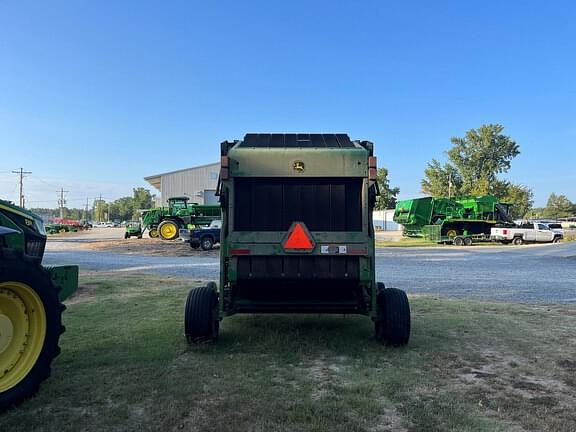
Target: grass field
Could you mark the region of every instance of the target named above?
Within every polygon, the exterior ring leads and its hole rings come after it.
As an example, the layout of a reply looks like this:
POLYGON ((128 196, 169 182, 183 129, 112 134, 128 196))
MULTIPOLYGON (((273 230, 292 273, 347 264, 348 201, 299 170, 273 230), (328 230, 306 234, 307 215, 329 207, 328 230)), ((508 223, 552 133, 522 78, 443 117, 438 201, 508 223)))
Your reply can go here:
POLYGON ((385 348, 372 339, 372 323, 365 317, 319 316, 236 316, 223 321, 220 340, 215 344, 188 348, 183 337, 183 306, 188 288, 201 282, 145 277, 83 274, 81 293, 72 299, 64 316, 67 330, 62 339, 62 353, 54 364, 52 377, 42 386, 40 394, 19 408, 0 416, 0 431, 393 431, 576 431, 576 365, 576 306, 518 305, 412 297, 413 334, 408 348, 385 348))

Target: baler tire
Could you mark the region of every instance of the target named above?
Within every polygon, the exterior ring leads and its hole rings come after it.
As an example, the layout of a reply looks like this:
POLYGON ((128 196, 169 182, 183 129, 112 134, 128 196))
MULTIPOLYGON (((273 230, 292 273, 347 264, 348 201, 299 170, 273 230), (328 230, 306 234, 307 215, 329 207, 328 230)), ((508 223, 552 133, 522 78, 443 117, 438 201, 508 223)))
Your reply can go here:
POLYGON ((214 244, 213 239, 209 236, 204 236, 200 241, 200 243, 202 250, 207 251, 212 249, 214 244))
MULTIPOLYGON (((39 268, 24 264, 17 263, 8 268, 0 268, 0 307, 3 300, 8 303, 13 302, 26 304, 25 315, 29 326, 24 347, 13 363, 9 360, 12 365, 0 378, 0 412, 15 406, 37 393, 40 384, 50 376, 52 361, 60 354, 59 339, 65 329, 62 323, 62 313, 66 307, 59 301, 58 295, 59 291, 53 284, 48 274, 39 268), (37 313, 40 306, 44 310, 37 313), (34 335, 34 329, 39 331, 34 335)), ((19 318, 18 314, 12 314, 12 325, 17 326, 19 318)), ((5 348, 4 354, 10 351, 11 340, 5 348)), ((11 307, 8 311, 14 311, 18 308, 11 307)), ((8 365, 2 365, 0 360, 0 368, 8 365)), ((18 326, 13 329, 18 331, 18 326)))
POLYGON ((179 238, 179 226, 177 222, 173 220, 165 220, 158 225, 158 233, 160 237, 164 240, 173 240, 179 238))
POLYGON ((407 344, 409 340, 411 324, 409 302, 406 293, 401 290, 393 288, 382 289, 378 294, 378 304, 380 315, 380 319, 375 322, 376 338, 381 342, 391 346, 402 346, 407 344))
POLYGON ((523 240, 522 237, 516 237, 512 240, 512 244, 516 246, 522 245, 523 244, 523 240))
POLYGON ((472 246, 473 242, 472 238, 470 237, 465 237, 463 241, 464 241, 464 246, 468 246, 466 247, 472 246))
POLYGON ((453 242, 454 245, 457 246, 463 246, 464 242, 463 238, 458 236, 456 237, 454 237, 453 242))
POLYGON ((211 282, 204 286, 191 289, 188 295, 185 308, 185 333, 188 343, 192 344, 215 341, 218 336, 219 327, 218 308, 218 297, 216 291, 216 284, 211 282))

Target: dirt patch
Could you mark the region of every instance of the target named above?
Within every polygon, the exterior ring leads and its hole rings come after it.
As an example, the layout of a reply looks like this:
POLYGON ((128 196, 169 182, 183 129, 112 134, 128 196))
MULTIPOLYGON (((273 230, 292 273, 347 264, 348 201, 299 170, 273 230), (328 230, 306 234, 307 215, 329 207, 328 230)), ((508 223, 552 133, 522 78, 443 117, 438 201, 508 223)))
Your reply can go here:
POLYGON ((192 249, 189 244, 178 240, 170 241, 166 241, 159 239, 142 238, 144 239, 130 238, 132 239, 126 239, 98 241, 82 244, 81 248, 92 250, 127 254, 153 256, 218 256, 218 248, 208 251, 204 251, 200 249, 192 249))
POLYGON ((98 284, 92 283, 84 283, 79 285, 78 289, 76 291, 66 302, 68 305, 92 301, 96 298, 96 291, 98 287, 98 284))

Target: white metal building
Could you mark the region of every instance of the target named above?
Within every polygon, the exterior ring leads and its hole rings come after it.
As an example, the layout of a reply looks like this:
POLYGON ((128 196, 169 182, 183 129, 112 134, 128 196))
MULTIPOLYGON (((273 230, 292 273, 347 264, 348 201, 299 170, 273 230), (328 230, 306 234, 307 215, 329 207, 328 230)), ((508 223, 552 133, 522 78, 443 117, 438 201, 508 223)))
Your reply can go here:
POLYGON ((155 205, 165 205, 169 197, 186 196, 190 198, 190 202, 201 204, 218 204, 218 199, 215 195, 220 167, 219 163, 204 165, 150 176, 143 178, 160 192, 160 196, 155 205))

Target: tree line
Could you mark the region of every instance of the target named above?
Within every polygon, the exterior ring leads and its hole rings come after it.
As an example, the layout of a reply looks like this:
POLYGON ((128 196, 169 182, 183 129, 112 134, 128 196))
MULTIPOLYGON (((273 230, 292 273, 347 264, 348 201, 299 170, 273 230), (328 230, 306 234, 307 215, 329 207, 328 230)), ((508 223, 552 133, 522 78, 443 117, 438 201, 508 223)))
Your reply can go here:
MULTIPOLYGON (((509 172, 513 159, 520 154, 520 146, 510 137, 503 134, 504 127, 499 124, 485 124, 476 129, 467 130, 464 137, 451 137, 452 147, 445 152, 447 160, 443 163, 434 158, 426 166, 421 184, 422 193, 435 197, 471 196, 492 195, 496 197, 502 202, 512 204, 511 216, 516 219, 528 217, 537 218, 560 218, 576 216, 576 205, 563 195, 550 194, 546 208, 533 208, 533 191, 530 187, 502 179, 499 175, 509 172)), ((378 171, 378 182, 381 194, 376 204, 376 209, 394 208, 397 196, 400 191, 399 187, 391 187, 388 178, 388 170, 381 167, 378 171)))
MULTIPOLYGON (((86 215, 86 208, 70 208, 64 207, 63 212, 63 217, 69 219, 98 222, 107 221, 114 221, 137 220, 140 215, 140 210, 152 208, 154 196, 145 188, 140 187, 133 189, 133 196, 123 197, 110 202, 103 200, 96 199, 86 215)), ((31 211, 41 216, 46 220, 60 217, 60 209, 33 208, 31 211)))

